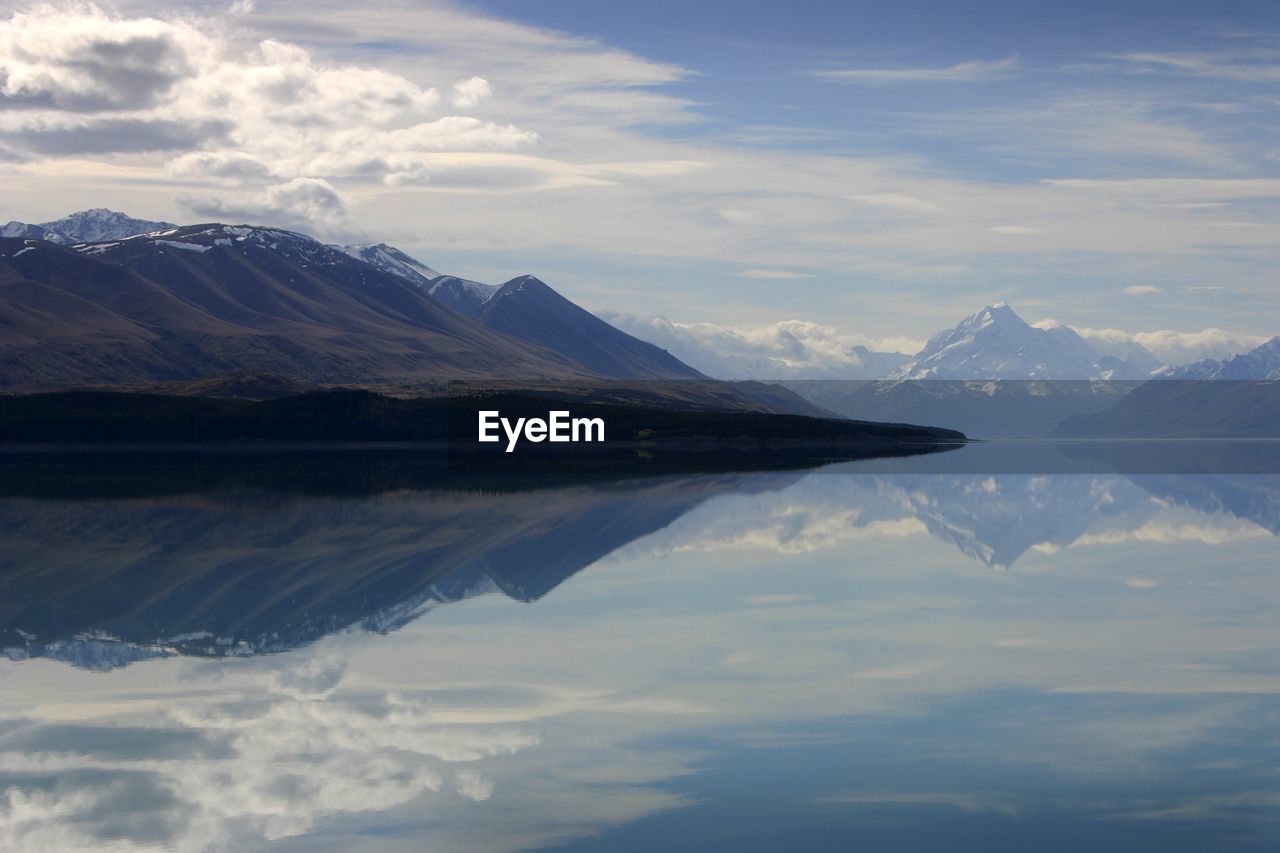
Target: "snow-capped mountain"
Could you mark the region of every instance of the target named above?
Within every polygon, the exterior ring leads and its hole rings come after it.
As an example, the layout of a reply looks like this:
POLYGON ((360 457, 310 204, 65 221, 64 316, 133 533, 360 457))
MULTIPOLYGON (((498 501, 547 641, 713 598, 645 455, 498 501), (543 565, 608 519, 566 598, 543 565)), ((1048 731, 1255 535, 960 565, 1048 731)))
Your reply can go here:
POLYGON ((1006 303, 997 303, 972 314, 955 327, 935 335, 911 361, 891 373, 888 378, 896 380, 960 380, 981 379, 1040 380, 1124 379, 1145 378, 1160 364, 1153 355, 1134 344, 1128 358, 1101 354, 1069 326, 1056 325, 1043 328, 1028 324, 1006 303))
POLYGON ((1206 359, 1201 361, 1161 371, 1158 377, 1173 379, 1194 379, 1249 380, 1280 379, 1280 335, 1249 351, 1221 360, 1206 359))
POLYGON ((352 257, 365 262, 384 272, 393 274, 417 286, 428 287, 433 280, 440 277, 441 273, 431 268, 398 249, 385 243, 338 246, 333 247, 352 257))
POLYGON ((0 228, 0 237, 19 237, 31 239, 41 239, 61 245, 119 240, 131 236, 175 227, 170 223, 136 219, 123 213, 102 208, 95 208, 74 213, 61 219, 33 225, 14 220, 0 228))
POLYGON ((60 245, 64 245, 74 242, 68 238, 43 226, 13 220, 0 227, 0 238, 19 238, 37 240, 44 240, 60 245))

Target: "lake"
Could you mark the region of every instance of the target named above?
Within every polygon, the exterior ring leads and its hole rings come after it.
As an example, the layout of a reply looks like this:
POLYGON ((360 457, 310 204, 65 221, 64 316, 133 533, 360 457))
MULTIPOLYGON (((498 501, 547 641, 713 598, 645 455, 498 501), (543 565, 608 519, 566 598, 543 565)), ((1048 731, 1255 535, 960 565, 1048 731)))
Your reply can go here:
POLYGON ((0 453, 0 850, 694 850, 1273 851, 1280 848, 1280 450, 1276 442, 992 443, 932 455, 737 471, 718 464, 650 477, 637 470, 476 476, 415 451, 0 453))

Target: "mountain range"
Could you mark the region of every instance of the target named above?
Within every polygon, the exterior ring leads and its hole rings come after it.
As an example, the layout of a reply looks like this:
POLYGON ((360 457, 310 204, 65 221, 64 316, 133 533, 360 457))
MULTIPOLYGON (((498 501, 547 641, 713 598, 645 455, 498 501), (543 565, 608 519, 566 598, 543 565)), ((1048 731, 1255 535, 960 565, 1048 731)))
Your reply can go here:
MULTIPOLYGON (((628 394, 665 405, 773 411, 948 426, 982 437, 1061 435, 1065 424, 1094 436, 1122 426, 1126 436, 1156 429, 1178 436, 1207 428, 1228 436, 1238 421, 1249 436, 1268 430, 1269 388, 1255 394, 1206 392, 1224 411, 1211 422, 1144 424, 1139 407, 1110 422, 1079 420, 1108 412, 1143 382, 1173 379, 1253 381, 1280 378, 1280 337, 1231 358, 1170 367, 1138 344, 1101 345, 1060 324, 1028 324, 1006 303, 989 305, 934 336, 913 357, 850 346, 840 363, 855 361, 869 382, 789 380, 776 384, 718 382, 664 349, 577 306, 534 275, 523 275, 497 285, 446 275, 389 244, 327 245, 305 235, 273 227, 212 223, 178 226, 97 208, 40 224, 9 222, 0 235, 0 392, 107 386, 170 391, 201 387, 208 395, 243 393, 260 396, 319 386, 353 384, 392 392, 438 390, 455 381, 498 387, 594 387, 630 383, 628 394)), ((1147 408, 1176 413, 1191 397, 1167 388, 1144 391, 1147 408)), ((731 357, 718 361, 700 350, 697 363, 713 362, 716 371, 742 372, 751 365, 731 357)), ((783 333, 799 348, 806 324, 791 324, 783 333)))
POLYGON ((1170 369, 1137 343, 1105 355, 1068 326, 1056 325, 1043 328, 1025 323, 1007 304, 989 305, 931 339, 921 351, 883 379, 872 381, 789 380, 782 383, 814 404, 851 418, 879 421, 942 424, 981 438, 1076 437, 1268 437, 1280 431, 1280 384, 1256 384, 1280 376, 1280 338, 1275 338, 1251 351, 1225 359, 1170 369))
MULTIPOLYGON (((3 227, 0 251, 0 388, 43 388, 195 380, 249 369, 313 383, 423 383, 457 379, 552 384, 621 380, 707 380, 703 375, 657 347, 627 335, 574 304, 531 275, 495 287, 444 275, 389 245, 329 246, 304 235, 276 228, 212 223, 186 226, 140 220, 99 208, 36 226, 14 221, 3 227)), ((790 410, 813 409, 795 397, 790 410)), ((740 393, 743 408, 761 405, 740 393)), ((774 388, 773 402, 790 395, 774 388)))
POLYGON ((623 330, 667 348, 672 354, 710 376, 725 379, 751 378, 763 381, 871 380, 1144 380, 1150 378, 1262 378, 1280 365, 1276 357, 1280 342, 1270 341, 1254 352, 1190 364, 1167 364, 1137 341, 1085 335, 1055 320, 1029 324, 1006 302, 986 306, 937 334, 915 353, 875 351, 830 328, 798 320, 783 321, 764 328, 739 329, 727 326, 673 323, 665 319, 606 311, 603 316, 623 330), (1257 356, 1271 347, 1267 370, 1260 370, 1257 356))

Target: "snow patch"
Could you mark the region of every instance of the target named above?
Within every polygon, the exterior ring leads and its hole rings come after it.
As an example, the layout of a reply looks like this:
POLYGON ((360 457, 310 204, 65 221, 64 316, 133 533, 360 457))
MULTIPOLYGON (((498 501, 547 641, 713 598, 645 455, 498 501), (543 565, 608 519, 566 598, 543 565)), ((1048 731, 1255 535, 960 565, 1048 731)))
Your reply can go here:
POLYGON ((155 240, 155 244, 186 251, 193 251, 199 253, 204 253, 213 247, 199 244, 176 241, 164 240, 155 240))

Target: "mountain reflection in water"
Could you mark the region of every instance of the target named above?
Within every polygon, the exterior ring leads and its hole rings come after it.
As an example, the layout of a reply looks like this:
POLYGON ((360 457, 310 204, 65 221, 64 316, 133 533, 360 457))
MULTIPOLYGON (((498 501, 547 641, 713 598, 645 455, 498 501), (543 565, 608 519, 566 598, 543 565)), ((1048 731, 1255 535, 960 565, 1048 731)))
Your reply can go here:
POLYGON ((1078 474, 943 472, 927 462, 843 463, 810 470, 495 480, 472 484, 397 464, 372 477, 368 457, 330 458, 329 476, 302 476, 294 460, 262 455, 254 478, 218 476, 218 462, 93 462, 78 476, 69 472, 62 462, 8 460, 0 505, 0 848, 9 849, 461 849, 850 846, 961 849, 1267 850, 1279 841, 1280 632, 1273 617, 1280 600, 1280 476, 1230 473, 1123 473, 1108 465, 1078 474))

